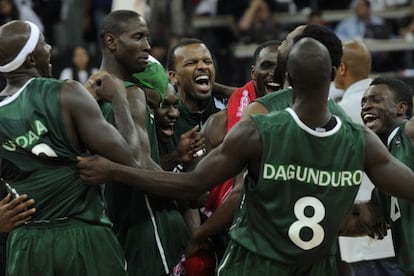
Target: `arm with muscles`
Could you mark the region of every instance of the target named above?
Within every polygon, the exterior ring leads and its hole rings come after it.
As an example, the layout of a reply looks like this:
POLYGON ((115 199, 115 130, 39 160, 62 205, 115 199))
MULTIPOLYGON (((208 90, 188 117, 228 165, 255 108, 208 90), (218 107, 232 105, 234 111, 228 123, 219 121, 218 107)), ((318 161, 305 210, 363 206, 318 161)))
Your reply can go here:
POLYGON ((62 89, 61 100, 65 125, 70 142, 75 146, 83 145, 93 153, 98 154, 117 162, 131 166, 137 166, 137 163, 131 153, 127 143, 115 128, 105 120, 97 103, 84 87, 80 83, 73 81, 66 81, 62 89))
POLYGON ((136 86, 132 86, 127 88, 127 99, 129 104, 129 108, 132 118, 134 122, 136 131, 138 136, 139 144, 138 150, 134 150, 134 156, 140 163, 142 167, 154 170, 161 170, 160 166, 151 158, 151 148, 149 138, 147 131, 146 121, 147 115, 147 108, 145 94, 143 90, 136 86))
POLYGON ((249 104, 245 110, 242 115, 242 120, 250 115, 257 114, 268 114, 269 112, 269 111, 262 103, 253 101, 249 104))
POLYGON ((126 97, 126 90, 122 81, 114 76, 106 72, 100 72, 93 74, 87 82, 85 86, 88 90, 98 101, 101 100, 111 102, 116 126, 118 131, 124 138, 132 151, 135 152, 139 150, 139 141, 137 132, 133 121, 129 111, 127 98, 126 97))
POLYGON ((160 172, 154 173, 153 171, 136 169, 118 164, 98 156, 81 159, 78 165, 82 179, 92 184, 100 184, 108 180, 133 186, 146 192, 166 197, 181 199, 193 199, 199 196, 206 191, 241 172, 247 164, 250 173, 257 173, 261 155, 261 138, 252 119, 246 119, 235 126, 228 134, 222 144, 215 149, 199 162, 193 171, 186 173, 177 174, 169 172, 160 172), (257 145, 256 147, 245 147, 252 144, 257 145))
POLYGON ((414 175, 413 171, 390 154, 387 149, 376 135, 370 130, 365 128, 366 146, 366 161, 365 170, 368 176, 376 187, 380 189, 383 192, 387 194, 414 202, 414 184, 414 175))

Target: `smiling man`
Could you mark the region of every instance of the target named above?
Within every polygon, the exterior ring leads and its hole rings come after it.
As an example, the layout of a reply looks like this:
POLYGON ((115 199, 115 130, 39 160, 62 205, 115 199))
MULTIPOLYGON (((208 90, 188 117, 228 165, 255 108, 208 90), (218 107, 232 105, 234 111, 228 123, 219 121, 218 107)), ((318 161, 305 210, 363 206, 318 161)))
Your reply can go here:
MULTIPOLYGON (((365 125, 374 131, 388 148, 391 154, 414 171, 414 119, 412 116, 412 94, 408 85, 399 80, 391 79, 378 78, 373 80, 364 95, 361 103, 362 107, 361 116, 365 125)), ((395 251, 400 269, 407 275, 414 275, 414 237, 412 234, 414 230, 414 204, 402 199, 387 195, 377 191, 383 208, 391 228, 395 251)))

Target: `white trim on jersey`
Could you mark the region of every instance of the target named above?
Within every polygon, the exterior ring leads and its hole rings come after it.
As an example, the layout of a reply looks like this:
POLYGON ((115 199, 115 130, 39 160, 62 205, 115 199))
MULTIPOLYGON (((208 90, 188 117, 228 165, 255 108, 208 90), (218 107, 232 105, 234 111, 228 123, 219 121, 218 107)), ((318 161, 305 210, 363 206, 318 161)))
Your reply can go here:
POLYGON ((333 115, 336 120, 337 124, 336 125, 333 129, 326 131, 323 132, 317 131, 309 127, 302 122, 293 109, 289 107, 290 108, 286 108, 286 109, 298 125, 301 128, 305 131, 314 136, 321 137, 325 137, 330 136, 334 134, 339 130, 342 125, 342 121, 335 115, 333 115))
POLYGON ((28 80, 17 92, 10 96, 6 98, 2 101, 0 101, 0 107, 4 106, 14 101, 23 91, 26 87, 34 78, 32 78, 28 80))
POLYGON ((399 130, 400 126, 399 126, 395 128, 390 134, 387 139, 387 146, 390 146, 392 140, 395 136, 396 135, 398 130, 399 130))
POLYGON ((157 225, 155 219, 154 214, 151 207, 150 203, 146 194, 144 196, 147 209, 148 209, 151 219, 154 229, 154 234, 156 241, 157 245, 161 258, 165 271, 166 274, 169 274, 169 270, 166 258, 164 249, 162 245, 161 240, 159 236, 157 225))

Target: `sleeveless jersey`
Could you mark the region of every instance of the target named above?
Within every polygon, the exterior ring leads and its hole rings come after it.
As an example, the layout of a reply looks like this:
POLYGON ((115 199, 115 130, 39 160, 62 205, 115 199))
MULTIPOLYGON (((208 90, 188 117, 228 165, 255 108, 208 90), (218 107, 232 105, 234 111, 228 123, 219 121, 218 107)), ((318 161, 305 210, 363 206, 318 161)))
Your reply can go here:
POLYGON ((249 175, 245 178, 244 189, 245 196, 242 200, 239 213, 230 232, 231 239, 249 251, 282 264, 291 264, 302 265, 316 263, 336 252, 336 242, 338 230, 343 218, 352 205, 362 179, 365 160, 365 137, 361 126, 336 117, 337 124, 331 131, 319 132, 309 128, 301 122, 292 109, 288 108, 284 111, 273 113, 269 115, 253 115, 253 119, 261 136, 262 148, 262 156, 260 174, 256 183, 249 175))
MULTIPOLYGON (((256 101, 262 104, 267 108, 269 112, 276 111, 280 111, 292 105, 292 100, 293 92, 292 88, 285 88, 285 89, 272 93, 266 95, 255 100, 256 101)), ((332 99, 328 99, 328 108, 331 113, 336 115, 343 119, 349 117, 339 105, 332 99)))
MULTIPOLYGON (((388 218, 391 225, 392 234, 396 255, 398 260, 399 268, 407 274, 414 274, 414 268, 414 204, 406 200, 400 199, 386 195, 380 192, 380 198, 382 205, 386 206, 385 214, 389 214, 388 218)), ((388 145, 390 153, 399 160, 413 170, 414 170, 414 147, 411 141, 405 134, 405 123, 392 133, 388 145)))
MULTIPOLYGON (((114 229, 120 239, 121 244, 123 245, 128 264, 129 275, 155 275, 168 274, 166 267, 167 266, 170 273, 173 266, 177 264, 181 257, 189 238, 189 234, 181 214, 177 209, 175 201, 168 199, 146 195, 138 189, 116 183, 107 185, 105 193, 108 207, 108 214, 114 224, 114 229), (174 240, 172 240, 171 229, 174 229, 174 240)), ((151 109, 147 106, 146 128, 151 148, 151 157, 155 162, 159 163, 159 159, 158 144, 153 114, 151 109)), ((115 126, 114 114, 110 103, 105 102, 100 105, 106 119, 115 126)), ((128 82, 124 82, 125 87, 136 86, 136 84, 128 82)))
POLYGON ((100 187, 94 187, 86 185, 80 180, 76 164, 76 156, 81 154, 78 150, 72 147, 66 135, 63 118, 61 103, 61 92, 63 81, 43 78, 36 78, 29 81, 14 95, 0 102, 0 151, 1 157, 10 161, 19 169, 19 175, 9 183, 16 189, 19 194, 27 194, 36 201, 37 212, 34 217, 34 221, 59 219, 67 217, 73 218, 96 224, 110 225, 110 221, 104 214, 103 198, 100 187))

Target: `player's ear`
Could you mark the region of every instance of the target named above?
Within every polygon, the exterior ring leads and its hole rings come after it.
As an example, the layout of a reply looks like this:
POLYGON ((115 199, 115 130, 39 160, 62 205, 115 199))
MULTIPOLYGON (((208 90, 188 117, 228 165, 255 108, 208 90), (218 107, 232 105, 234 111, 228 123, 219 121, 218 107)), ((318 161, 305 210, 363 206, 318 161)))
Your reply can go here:
POLYGON ((251 79, 254 80, 256 79, 255 68, 255 66, 253 65, 251 65, 251 72, 250 70, 251 75, 251 79))
POLYGON ((104 33, 104 43, 107 48, 111 50, 115 50, 116 48, 116 38, 111 34, 110 33, 106 33, 105 35, 104 33))
POLYGON ((179 80, 176 75, 176 71, 170 70, 168 73, 170 81, 175 87, 179 84, 179 80))
POLYGON ((407 102, 403 101, 401 102, 399 102, 397 108, 397 115, 400 116, 406 116, 407 111, 408 107, 408 106, 407 102))

